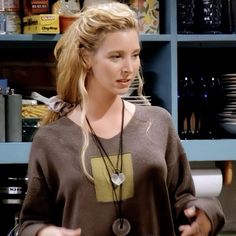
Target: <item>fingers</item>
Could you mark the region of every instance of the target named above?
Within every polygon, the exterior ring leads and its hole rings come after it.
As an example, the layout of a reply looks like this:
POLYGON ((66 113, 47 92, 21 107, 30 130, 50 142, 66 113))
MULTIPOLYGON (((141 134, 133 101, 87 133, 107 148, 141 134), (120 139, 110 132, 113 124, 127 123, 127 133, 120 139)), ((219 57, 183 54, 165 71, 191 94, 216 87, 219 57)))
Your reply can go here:
POLYGON ((61 230, 62 236, 80 236, 81 234, 81 229, 79 228, 75 230, 65 229, 66 228, 61 228, 61 230))
POLYGON ((60 227, 52 226, 48 226, 46 227, 39 231, 40 232, 36 235, 39 236, 53 236, 51 235, 56 236, 81 236, 81 230, 80 228, 73 230, 60 227))
POLYGON ((204 236, 204 234, 201 234, 200 228, 198 224, 198 223, 195 222, 190 225, 181 225, 179 228, 180 233, 181 231, 181 236, 204 236))
POLYGON ((184 210, 184 213, 186 217, 191 218, 195 217, 197 213, 197 211, 195 206, 193 206, 184 210))
POLYGON ((73 230, 74 232, 73 236, 80 236, 81 234, 81 229, 79 228, 75 230, 73 230))
POLYGON ((75 232, 76 236, 78 236, 76 235, 80 236, 82 231, 81 228, 79 228, 75 230, 75 232))
POLYGON ((208 218, 204 212, 204 211, 194 208, 196 207, 192 207, 184 210, 184 213, 190 220, 192 222, 191 225, 181 225, 179 228, 180 233, 181 231, 181 236, 208 236, 211 230, 211 224, 208 218))

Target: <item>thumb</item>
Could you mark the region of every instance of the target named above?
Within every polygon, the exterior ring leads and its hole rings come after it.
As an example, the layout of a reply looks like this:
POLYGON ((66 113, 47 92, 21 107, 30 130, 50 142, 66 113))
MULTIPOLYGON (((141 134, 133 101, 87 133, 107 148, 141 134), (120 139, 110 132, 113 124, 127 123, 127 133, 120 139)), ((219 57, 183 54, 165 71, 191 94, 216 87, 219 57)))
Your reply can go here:
POLYGON ((81 236, 81 230, 82 229, 78 228, 74 230, 70 229, 62 228, 61 231, 62 235, 65 236, 81 236))
POLYGON ((80 236, 81 234, 81 230, 82 232, 81 228, 78 228, 74 230, 75 236, 80 236))
POLYGON ((196 216, 197 213, 196 208, 197 207, 193 206, 184 210, 184 213, 186 217, 191 218, 195 216, 196 216))

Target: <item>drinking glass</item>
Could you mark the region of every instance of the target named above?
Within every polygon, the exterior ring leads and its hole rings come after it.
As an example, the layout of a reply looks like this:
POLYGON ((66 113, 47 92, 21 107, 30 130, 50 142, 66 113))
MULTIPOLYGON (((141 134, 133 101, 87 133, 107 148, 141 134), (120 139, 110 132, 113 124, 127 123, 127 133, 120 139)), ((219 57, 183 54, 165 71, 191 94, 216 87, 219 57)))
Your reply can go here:
POLYGON ((193 30, 194 24, 194 13, 195 7, 194 0, 178 0, 177 3, 177 25, 178 33, 183 34, 189 34, 193 33, 194 29, 193 30))
POLYGON ((222 21, 222 0, 197 0, 196 3, 196 23, 197 31, 201 33, 205 33, 214 34, 221 33, 222 21))

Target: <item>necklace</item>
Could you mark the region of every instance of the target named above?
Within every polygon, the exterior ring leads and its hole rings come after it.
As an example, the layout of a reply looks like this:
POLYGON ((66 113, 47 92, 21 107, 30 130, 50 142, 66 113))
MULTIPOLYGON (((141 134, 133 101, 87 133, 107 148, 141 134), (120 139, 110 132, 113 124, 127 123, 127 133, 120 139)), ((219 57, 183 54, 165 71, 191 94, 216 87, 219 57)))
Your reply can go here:
POLYGON ((122 99, 122 114, 121 125, 119 145, 117 160, 116 164, 114 165, 102 144, 100 140, 93 129, 87 117, 86 118, 89 128, 92 134, 93 139, 96 146, 97 146, 100 153, 108 174, 112 188, 112 190, 114 198, 113 202, 117 213, 117 219, 113 222, 112 227, 113 233, 117 236, 123 236, 127 235, 130 231, 131 227, 129 222, 127 219, 123 218, 122 209, 122 185, 125 180, 125 175, 122 171, 123 167, 123 139, 124 117, 124 102, 122 99), (108 166, 109 164, 111 171, 112 169, 112 173, 111 174, 108 166), (119 195, 116 191, 117 188, 119 188, 119 195))
POLYGON ((118 153, 117 157, 117 161, 115 165, 114 167, 114 165, 106 151, 102 144, 100 140, 93 129, 87 117, 86 118, 88 125, 93 137, 93 139, 96 145, 97 146, 102 157, 111 181, 113 186, 116 187, 120 186, 125 180, 125 176, 123 172, 122 173, 123 163, 123 157, 122 159, 123 151, 123 136, 124 116, 124 102, 122 99, 122 114, 121 125, 120 136, 118 153), (108 167, 108 163, 112 170, 112 172, 111 174, 108 167))

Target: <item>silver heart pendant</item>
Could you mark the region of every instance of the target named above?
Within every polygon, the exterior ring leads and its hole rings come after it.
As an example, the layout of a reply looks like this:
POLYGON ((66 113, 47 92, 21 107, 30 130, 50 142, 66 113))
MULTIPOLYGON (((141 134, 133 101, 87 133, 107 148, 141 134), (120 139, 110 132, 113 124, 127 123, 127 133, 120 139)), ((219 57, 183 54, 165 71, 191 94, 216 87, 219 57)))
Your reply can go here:
POLYGON ((125 180, 125 176, 124 173, 120 172, 122 173, 114 173, 111 175, 111 179, 112 183, 116 185, 116 186, 120 186, 125 180))

